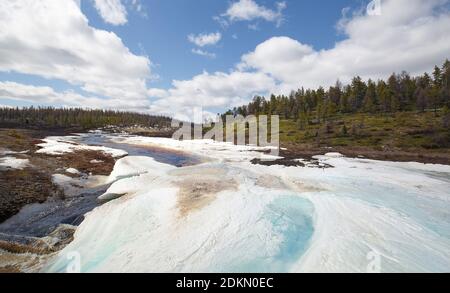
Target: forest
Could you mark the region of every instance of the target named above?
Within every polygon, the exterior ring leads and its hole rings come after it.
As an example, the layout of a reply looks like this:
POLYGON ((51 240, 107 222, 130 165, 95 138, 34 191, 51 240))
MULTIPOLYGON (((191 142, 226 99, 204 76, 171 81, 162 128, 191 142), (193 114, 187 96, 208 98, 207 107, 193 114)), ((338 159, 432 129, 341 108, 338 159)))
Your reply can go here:
POLYGON ((137 125, 146 127, 161 128, 170 127, 171 119, 163 116, 156 116, 137 113, 107 110, 93 110, 77 108, 32 107, 14 108, 6 107, 0 108, 0 125, 7 126, 17 126, 28 127, 26 126, 49 128, 75 128, 90 129, 108 126, 112 125, 125 127, 137 125))
POLYGON ((387 81, 383 80, 374 81, 370 79, 366 82, 359 76, 353 78, 350 84, 344 86, 340 81, 327 89, 321 87, 317 89, 301 89, 294 91, 288 96, 281 95, 277 96, 271 95, 269 99, 259 96, 254 97, 253 101, 246 105, 229 110, 225 115, 280 115, 280 119, 295 119, 300 129, 306 128, 308 124, 323 123, 337 115, 358 113, 381 114, 414 111, 420 112, 431 111, 437 115, 438 110, 448 114, 450 103, 450 63, 447 59, 441 67, 435 66, 432 76, 427 73, 417 77, 413 77, 405 71, 400 74, 392 74, 387 81))

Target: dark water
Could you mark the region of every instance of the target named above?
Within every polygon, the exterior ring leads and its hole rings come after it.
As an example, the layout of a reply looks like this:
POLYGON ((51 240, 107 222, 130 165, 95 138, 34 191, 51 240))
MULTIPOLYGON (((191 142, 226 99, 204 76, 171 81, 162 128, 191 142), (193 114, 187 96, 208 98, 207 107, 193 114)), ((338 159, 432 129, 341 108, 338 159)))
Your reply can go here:
MULTIPOLYGON (((101 204, 96 200, 109 186, 105 186, 98 191, 88 191, 77 196, 64 199, 50 198, 46 203, 28 205, 23 208, 20 213, 0 224, 0 241, 2 238, 2 233, 9 235, 17 235, 29 237, 43 237, 50 233, 61 224, 67 224, 77 226, 84 220, 84 215, 101 204)), ((126 151, 131 156, 142 156, 151 157, 159 162, 179 167, 194 165, 200 162, 199 158, 180 152, 173 152, 159 148, 155 148, 112 142, 108 136, 97 134, 88 134, 73 139, 79 143, 97 146, 102 146, 126 151)))
POLYGON ((155 148, 143 146, 134 145, 123 143, 112 142, 109 137, 101 134, 89 134, 91 135, 81 137, 76 140, 84 144, 95 146, 102 146, 110 148, 118 149, 126 151, 130 156, 142 156, 151 157, 158 162, 167 164, 178 167, 189 166, 197 164, 200 162, 199 158, 191 155, 180 152, 176 152, 159 148, 155 148))
POLYGON ((78 226, 84 219, 84 215, 100 205, 96 198, 106 190, 100 190, 102 191, 81 194, 78 196, 64 199, 52 198, 41 204, 36 203, 25 206, 19 213, 6 221, 0 224, 0 240, 2 240, 2 234, 30 237, 45 237, 57 228, 61 224, 66 224, 74 226, 78 226))

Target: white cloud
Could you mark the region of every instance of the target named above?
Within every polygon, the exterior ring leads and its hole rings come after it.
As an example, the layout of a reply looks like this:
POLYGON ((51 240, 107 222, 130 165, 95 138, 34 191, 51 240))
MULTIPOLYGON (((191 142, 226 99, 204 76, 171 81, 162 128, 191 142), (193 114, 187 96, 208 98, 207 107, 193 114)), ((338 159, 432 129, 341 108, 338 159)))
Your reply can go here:
POLYGON ((258 4, 253 0, 240 0, 231 4, 225 13, 220 16, 227 18, 229 22, 240 21, 250 21, 258 19, 262 19, 271 22, 276 22, 279 26, 283 19, 283 11, 287 6, 285 2, 276 2, 276 9, 270 9, 258 4))
MULTIPOLYGON (((147 94, 146 81, 151 76, 150 61, 147 57, 133 55, 116 34, 90 27, 87 19, 80 10, 77 1, 69 0, 62 1, 56 0, 1 0, 0 5, 0 71, 35 75, 49 79, 63 80, 82 89, 92 95, 105 97, 113 101, 116 106, 124 106, 147 103, 147 94)), ((112 105, 108 101, 105 106, 112 105)))
POLYGON ((216 58, 216 54, 214 53, 209 52, 204 50, 198 49, 192 49, 192 53, 194 53, 194 54, 210 58, 216 58))
POLYGON ((348 38, 339 42, 331 49, 319 51, 288 37, 274 37, 257 46, 254 51, 244 55, 238 68, 242 70, 254 70, 268 74, 280 82, 280 87, 286 91, 299 88, 300 86, 311 87, 325 86, 333 84, 338 78, 345 82, 355 75, 359 75, 366 79, 371 78, 385 78, 394 71, 406 70, 414 74, 418 74, 431 70, 435 64, 440 64, 449 56, 450 44, 448 40, 450 29, 450 18, 449 9, 445 6, 450 1, 440 0, 384 0, 382 9, 383 13, 379 16, 370 16, 363 14, 356 14, 340 22, 341 28, 348 38))
MULTIPOLYGON (((260 44, 252 51, 242 56, 240 64, 229 72, 202 73, 189 80, 173 81, 171 89, 147 89, 146 82, 151 75, 150 60, 146 57, 133 55, 116 34, 90 27, 86 18, 81 12, 75 1, 45 0, 2 0, 0 4, 0 71, 37 75, 49 79, 60 79, 80 87, 88 93, 81 95, 71 91, 58 92, 48 87, 38 87, 3 81, 0 85, 0 98, 44 103, 96 107, 110 107, 177 115, 181 117, 192 113, 196 107, 202 106, 210 112, 219 111, 245 103, 255 94, 286 93, 301 86, 312 87, 332 85, 338 79, 347 83, 355 74, 365 78, 385 78, 394 71, 407 70, 414 74, 430 71, 435 64, 439 64, 449 57, 450 47, 448 40, 450 29, 449 0, 383 0, 382 15, 374 16, 347 13, 347 17, 339 22, 345 38, 330 49, 316 50, 312 46, 288 37, 274 37, 260 44), (150 104, 148 97, 157 98, 150 104)), ((252 17, 241 14, 240 18, 235 16, 234 21, 252 17)))
POLYGON ((71 90, 67 90, 62 92, 56 92, 53 88, 46 86, 41 86, 27 85, 9 81, 0 82, 0 99, 14 100, 26 102, 37 105, 48 105, 64 107, 76 107, 98 109, 116 109, 140 112, 145 112, 149 113, 150 102, 137 100, 133 101, 128 101, 120 98, 106 99, 96 97, 91 95, 85 96, 71 90))
POLYGON ((173 81, 173 86, 168 92, 168 96, 157 101, 152 104, 151 111, 166 114, 174 114, 176 118, 183 119, 192 114, 197 107, 202 107, 206 109, 220 109, 222 112, 224 107, 236 106, 248 102, 248 98, 256 94, 266 93, 275 87, 273 80, 263 73, 233 72, 228 74, 219 72, 212 74, 205 72, 189 80, 177 81, 173 81))
POLYGON ((448 38, 450 30, 450 14, 447 5, 449 0, 384 0, 382 16, 370 16, 359 13, 353 15, 340 22, 347 38, 338 42, 330 49, 316 50, 311 46, 288 37, 274 37, 258 45, 254 51, 242 56, 240 64, 229 73, 201 74, 189 80, 175 82, 167 97, 154 103, 152 109, 156 111, 173 111, 173 113, 187 113, 195 107, 202 106, 208 109, 223 108, 230 108, 248 101, 254 94, 287 93, 302 86, 314 88, 334 84, 337 79, 347 83, 355 74, 365 78, 387 78, 392 72, 406 70, 414 74, 419 74, 432 69, 435 64, 440 64, 449 57, 450 45, 448 38))
POLYGON ((217 44, 221 39, 222 37, 221 33, 217 32, 215 33, 205 34, 201 34, 197 35, 191 34, 188 36, 188 40, 192 43, 200 47, 208 46, 217 44))
POLYGON ((95 6, 98 12, 105 22, 114 25, 123 25, 127 23, 127 12, 126 7, 122 4, 121 0, 94 0, 95 6))
POLYGON ((89 107, 94 107, 95 104, 99 107, 106 102, 105 100, 94 97, 86 97, 71 91, 60 92, 60 93, 54 91, 51 87, 26 85, 14 82, 6 81, 4 82, 0 82, 0 98, 12 100, 23 101, 42 105, 43 104, 66 106, 89 107))
POLYGON ((168 92, 164 89, 154 88, 152 88, 148 90, 148 94, 150 97, 159 98, 163 98, 168 96, 168 92))

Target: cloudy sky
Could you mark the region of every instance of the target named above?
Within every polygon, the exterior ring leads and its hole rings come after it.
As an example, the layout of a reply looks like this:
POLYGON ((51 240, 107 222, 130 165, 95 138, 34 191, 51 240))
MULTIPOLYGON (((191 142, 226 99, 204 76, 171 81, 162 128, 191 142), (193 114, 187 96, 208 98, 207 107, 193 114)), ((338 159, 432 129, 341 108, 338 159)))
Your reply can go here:
POLYGON ((287 93, 302 86, 314 88, 334 84, 338 78, 345 83, 353 76, 359 75, 365 78, 384 78, 393 72, 408 71, 413 74, 423 73, 450 57, 450 5, 448 0, 380 0, 380 9, 366 10, 369 0, 288 0, 282 1, 254 0, 48 0, 1 0, 0 5, 0 105, 13 106, 46 105, 120 109, 169 115, 185 119, 200 107, 211 114, 248 102, 254 94, 287 93))

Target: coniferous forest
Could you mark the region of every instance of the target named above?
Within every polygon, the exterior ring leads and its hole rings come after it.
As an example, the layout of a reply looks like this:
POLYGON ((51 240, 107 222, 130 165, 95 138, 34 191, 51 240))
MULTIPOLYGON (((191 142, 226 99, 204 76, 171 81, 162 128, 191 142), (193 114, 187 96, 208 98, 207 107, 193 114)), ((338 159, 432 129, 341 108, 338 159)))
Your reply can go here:
POLYGON ((450 144, 450 63, 447 59, 441 67, 435 66, 433 72, 414 77, 407 73, 393 74, 386 80, 371 80, 365 81, 359 77, 354 77, 348 85, 344 85, 338 81, 335 85, 328 88, 308 89, 301 88, 288 96, 282 95, 272 95, 268 98, 257 95, 249 104, 227 111, 222 117, 229 115, 280 115, 280 141, 283 146, 291 148, 308 148, 335 147, 351 156, 351 148, 358 148, 354 153, 362 153, 367 149, 379 151, 404 151, 420 153, 425 149, 429 150, 434 149, 447 152, 450 144))
POLYGON ((112 125, 125 127, 137 125, 142 126, 160 128, 170 127, 171 120, 167 117, 161 116, 155 116, 137 113, 106 110, 90 110, 78 108, 64 108, 42 107, 5 108, 0 108, 0 125, 35 126, 50 128, 63 128, 80 127, 84 129, 90 129, 108 126, 112 125))
POLYGON ((259 96, 254 97, 253 101, 247 105, 228 110, 227 115, 280 115, 282 119, 295 119, 300 125, 309 123, 313 120, 320 123, 337 114, 366 113, 380 113, 385 114, 406 111, 416 111, 420 112, 431 111, 436 112, 441 109, 447 112, 450 105, 450 61, 446 60, 442 67, 436 66, 431 76, 427 72, 421 76, 413 77, 406 72, 399 74, 392 74, 387 80, 372 80, 364 81, 358 76, 353 78, 350 84, 344 86, 339 81, 328 89, 321 87, 315 90, 302 88, 293 92, 288 96, 281 95, 277 96, 271 95, 269 99, 259 96))

